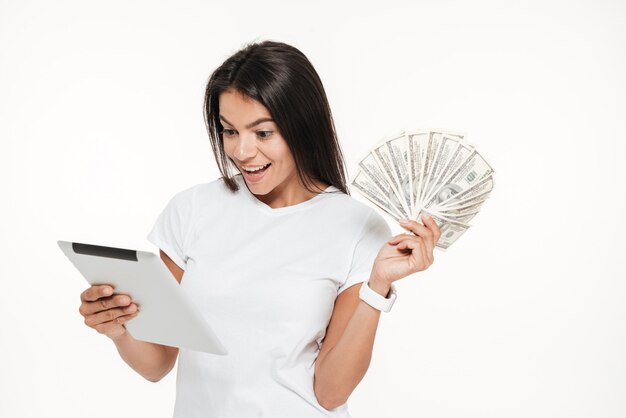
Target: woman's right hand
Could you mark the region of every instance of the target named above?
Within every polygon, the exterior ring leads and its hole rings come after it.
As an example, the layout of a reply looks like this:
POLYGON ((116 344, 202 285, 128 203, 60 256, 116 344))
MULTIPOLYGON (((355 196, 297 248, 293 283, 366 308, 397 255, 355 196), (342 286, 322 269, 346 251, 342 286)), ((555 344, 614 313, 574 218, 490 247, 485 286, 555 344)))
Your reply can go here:
POLYGON ((138 315, 138 308, 136 304, 132 302, 130 296, 123 294, 114 294, 112 286, 106 285, 93 285, 80 294, 81 304, 79 310, 80 314, 85 318, 84 321, 86 325, 107 336, 112 339, 116 338, 127 332, 124 323, 138 315))

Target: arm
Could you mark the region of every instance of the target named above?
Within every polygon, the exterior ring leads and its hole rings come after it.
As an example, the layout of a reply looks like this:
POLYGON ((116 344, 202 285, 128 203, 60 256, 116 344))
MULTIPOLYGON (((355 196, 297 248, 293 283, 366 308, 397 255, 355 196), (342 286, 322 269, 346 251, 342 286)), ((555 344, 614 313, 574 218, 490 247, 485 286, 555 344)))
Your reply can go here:
MULTIPOLYGON (((380 312, 359 298, 360 285, 354 285, 342 292, 337 298, 325 339, 315 364, 314 383, 314 390, 319 403, 326 409, 333 409, 345 403, 352 392, 364 376, 370 363, 375 335, 377 329, 380 312)), ((441 235, 441 231, 433 218, 422 215, 423 225, 415 221, 400 222, 403 227, 413 232, 414 236, 403 234, 397 235, 384 244, 373 263, 369 283, 372 290, 387 298, 391 283, 399 279, 428 268, 434 261, 433 250, 441 235)))
MULTIPOLYGON (((169 373, 174 366, 178 355, 178 348, 136 340, 127 331, 112 339, 122 359, 132 368, 149 381, 157 382, 169 373)), ((180 284, 184 271, 173 262, 167 254, 160 250, 160 257, 180 284)))
MULTIPOLYGON (((365 375, 370 363, 375 337, 380 315, 380 311, 372 307, 358 297, 361 284, 356 284, 342 292, 337 298, 334 309, 323 344, 315 364, 314 381, 314 390, 319 403, 328 410, 333 409, 345 403, 350 395, 365 375)), ((373 275, 369 282, 372 289, 385 297, 390 289, 390 285, 378 280, 373 275)))
POLYGON ((178 348, 136 340, 129 333, 125 333, 118 337, 112 338, 122 359, 134 370, 146 379, 152 382, 157 382, 169 373, 174 366, 178 353, 178 348))
MULTIPOLYGON (((129 334, 123 324, 139 314, 129 296, 121 294, 112 295, 113 289, 106 285, 99 285, 90 287, 81 294, 81 305, 79 311, 85 318, 85 324, 106 335, 114 342, 121 357, 128 365, 149 381, 156 382, 166 375, 174 366, 178 353, 178 348, 136 340, 129 334)), ((160 250, 160 257, 180 284, 184 271, 173 262, 164 252, 160 250)))

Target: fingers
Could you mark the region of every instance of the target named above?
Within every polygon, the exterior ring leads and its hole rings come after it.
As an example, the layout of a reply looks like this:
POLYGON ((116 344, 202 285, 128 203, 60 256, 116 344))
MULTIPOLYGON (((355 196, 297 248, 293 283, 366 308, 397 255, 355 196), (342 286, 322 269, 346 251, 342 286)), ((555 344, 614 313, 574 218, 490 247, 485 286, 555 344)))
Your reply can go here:
POLYGON ((419 223, 413 220, 409 220, 408 222, 400 222, 400 225, 404 228, 409 230, 413 232, 418 236, 422 237, 426 242, 426 243, 434 245, 434 236, 433 231, 426 226, 419 223))
POLYGON ((425 216, 427 215, 424 211, 422 214, 422 220, 426 226, 428 226, 431 231, 432 231, 433 235, 433 244, 436 244, 441 236, 441 232, 440 228, 434 219, 430 216, 425 216))
POLYGON ((80 297, 82 301, 92 302, 102 297, 109 296, 113 294, 113 287, 109 285, 95 285, 90 287, 83 292, 80 297))
POLYGON ((409 220, 406 222, 400 222, 401 226, 411 231, 417 235, 421 236, 427 239, 427 241, 432 242, 432 246, 434 247, 438 241, 441 235, 441 231, 440 228, 434 219, 427 213, 422 211, 421 217, 423 224, 421 224, 414 220, 409 220))
POLYGON ((432 260, 429 256, 429 252, 433 252, 427 246, 424 241, 420 236, 415 238, 411 237, 400 242, 396 247, 400 250, 411 250, 415 265, 416 271, 421 271, 427 268, 432 264, 432 260))
POLYGON ((120 320, 125 316, 137 313, 137 307, 135 304, 131 304, 131 305, 121 308, 110 309, 103 311, 90 315, 85 316, 85 324, 90 327, 95 328, 99 325, 104 324, 108 322, 112 322, 116 324, 120 324, 119 320, 120 320))
POLYGON ((430 216, 423 212, 421 218, 424 223, 423 225, 416 221, 412 220, 404 221, 399 224, 405 228, 413 232, 415 237, 405 234, 400 234, 391 238, 387 243, 391 245, 398 245, 398 249, 403 250, 410 248, 417 250, 416 258, 421 253, 422 258, 427 264, 426 268, 434 262, 434 256, 433 251, 435 246, 441 235, 441 231, 435 220, 430 216), (400 244, 408 239, 419 243, 422 245, 409 245, 407 241, 401 247, 400 244))
POLYGON ((85 324, 99 332, 108 336, 114 338, 125 333, 126 330, 123 324, 128 321, 137 316, 139 312, 137 304, 133 303, 129 295, 113 293, 114 289, 109 285, 94 285, 82 292, 80 297, 81 303, 79 310, 80 314, 85 318, 85 324))
POLYGON ((79 308, 79 312, 84 316, 93 314, 98 312, 107 310, 118 307, 123 307, 129 305, 131 302, 131 298, 127 295, 118 294, 108 297, 104 297, 97 300, 93 302, 83 302, 79 308))
POLYGON ((426 246, 425 245, 423 238, 419 237, 411 237, 405 235, 404 238, 399 241, 397 245, 397 249, 401 251, 412 250, 419 250, 421 253, 421 249, 426 246))
POLYGON ((135 312, 135 313, 118 317, 114 320, 98 324, 92 327, 98 332, 106 335, 111 337, 115 335, 119 335, 125 331, 123 325, 125 323, 137 316, 139 312, 135 312))

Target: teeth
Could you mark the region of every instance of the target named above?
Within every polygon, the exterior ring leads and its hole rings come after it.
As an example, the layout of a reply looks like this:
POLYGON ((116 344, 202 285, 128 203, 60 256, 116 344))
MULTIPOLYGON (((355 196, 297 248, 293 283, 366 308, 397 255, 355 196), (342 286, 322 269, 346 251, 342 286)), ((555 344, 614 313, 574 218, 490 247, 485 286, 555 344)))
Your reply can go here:
POLYGON ((260 170, 270 165, 270 163, 267 164, 253 169, 249 169, 245 168, 243 169, 249 172, 255 172, 260 170))

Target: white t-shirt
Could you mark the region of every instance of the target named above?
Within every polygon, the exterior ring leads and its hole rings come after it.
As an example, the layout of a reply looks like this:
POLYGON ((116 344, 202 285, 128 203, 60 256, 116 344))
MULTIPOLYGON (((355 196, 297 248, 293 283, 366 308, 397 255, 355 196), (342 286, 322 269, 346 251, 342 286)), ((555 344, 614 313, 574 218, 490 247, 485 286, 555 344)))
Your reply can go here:
POLYGON ((180 267, 185 270, 181 285, 195 301, 228 351, 228 355, 222 356, 183 349, 179 350, 175 417, 246 418, 250 417, 289 418, 350 417, 346 404, 329 411, 318 404, 313 387, 315 362, 331 317, 337 295, 353 285, 368 280, 376 254, 392 234, 388 224, 375 210, 330 186, 323 192, 302 203, 274 209, 259 200, 252 194, 240 174, 235 177, 241 189, 232 193, 221 179, 191 187, 174 195, 160 215, 147 239, 162 250, 180 267))

